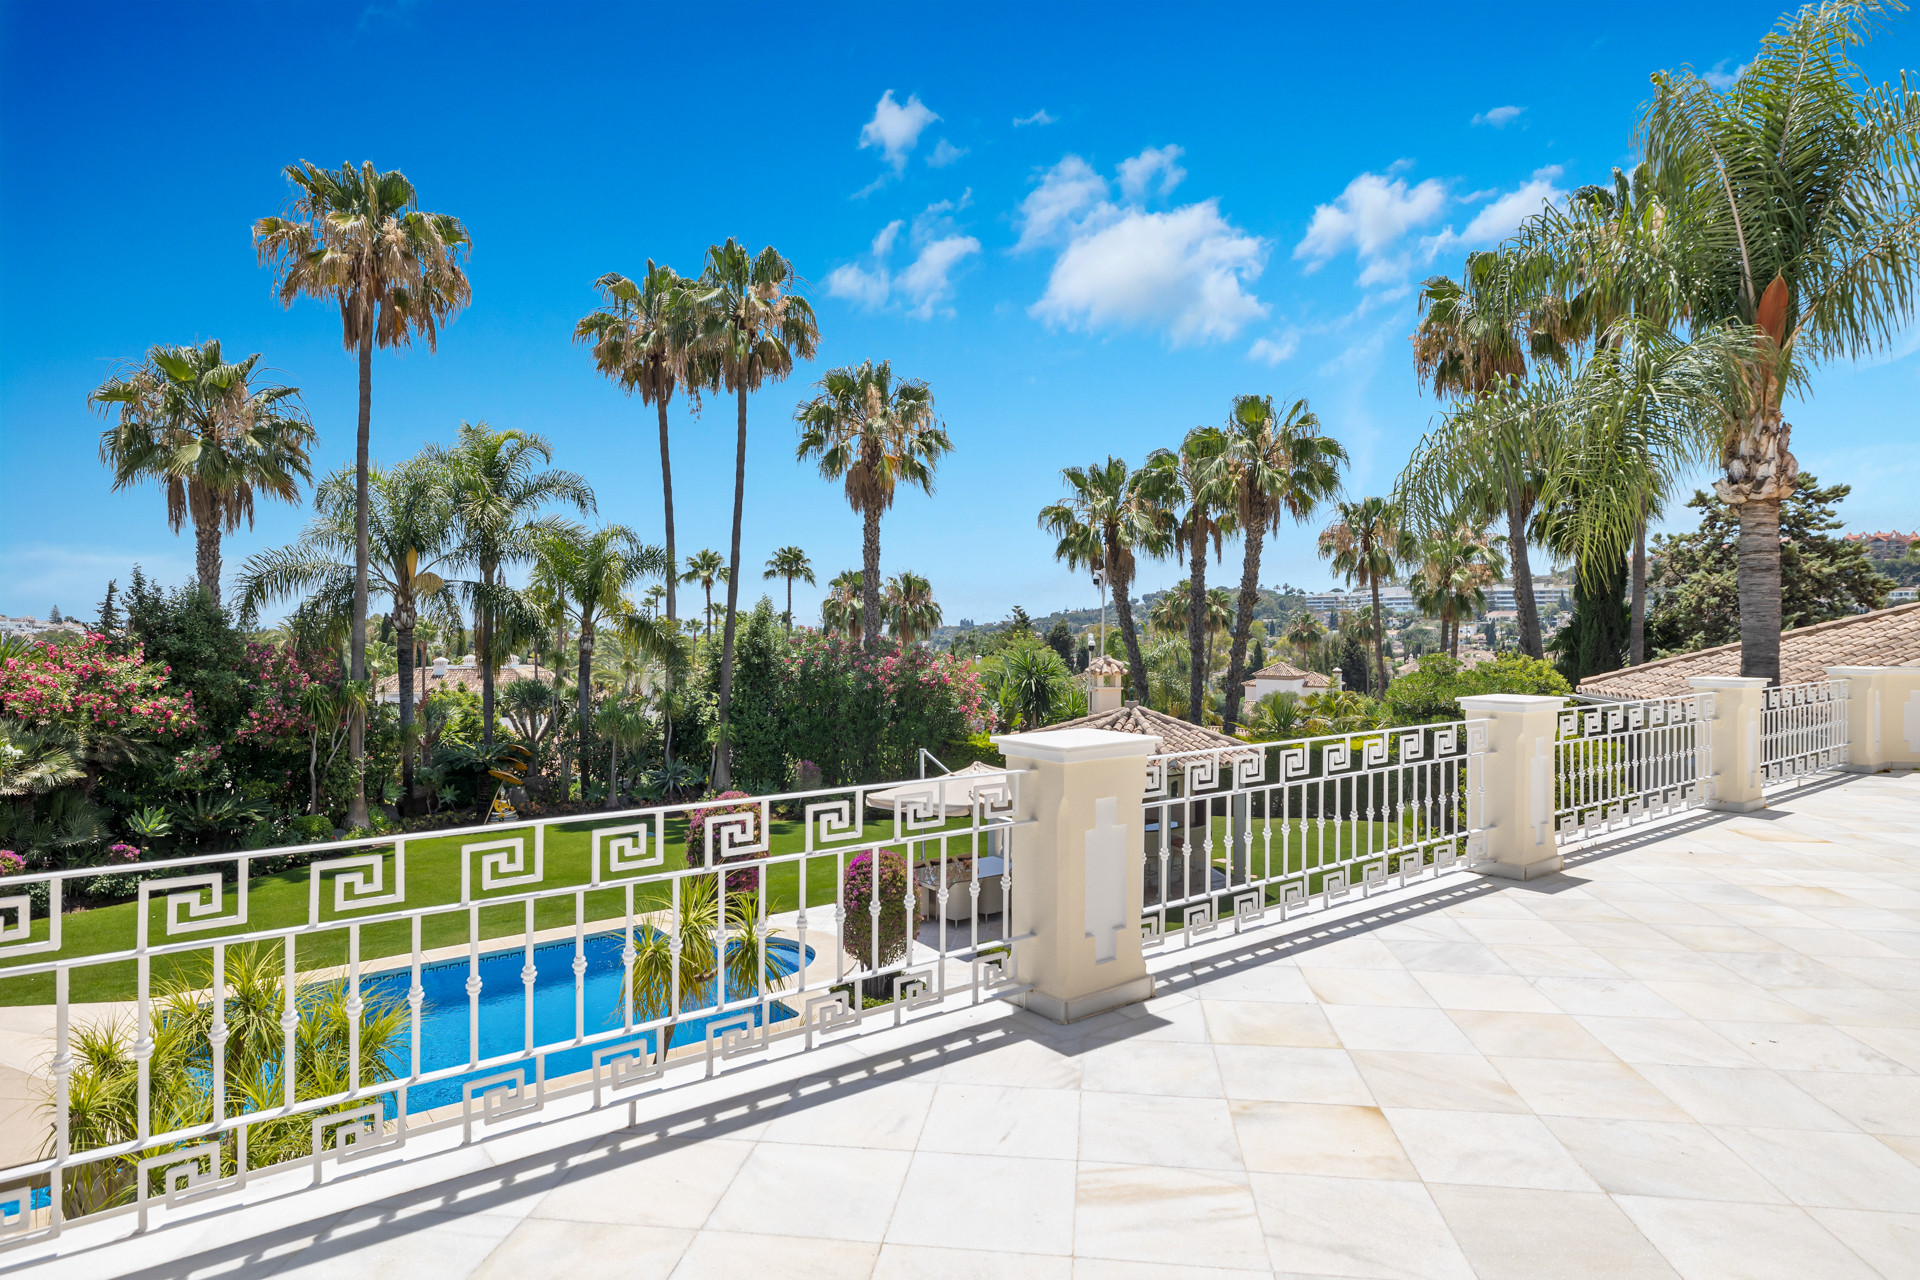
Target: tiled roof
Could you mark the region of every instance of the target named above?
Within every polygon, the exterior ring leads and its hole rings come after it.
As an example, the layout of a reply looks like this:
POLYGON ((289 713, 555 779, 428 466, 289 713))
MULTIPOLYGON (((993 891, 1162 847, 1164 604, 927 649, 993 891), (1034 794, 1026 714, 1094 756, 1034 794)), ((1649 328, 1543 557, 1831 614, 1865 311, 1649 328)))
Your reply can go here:
MULTIPOLYGON (((431 663, 415 669, 414 677, 416 690, 424 688, 429 694, 436 690, 457 687, 479 692, 481 688, 481 672, 478 666, 449 666, 444 677, 435 677, 431 663)), ((529 663, 516 666, 502 665, 495 678, 496 688, 524 679, 536 678, 536 668, 529 663)), ((376 688, 376 697, 397 695, 399 688, 398 673, 381 678, 376 688)), ((550 679, 552 668, 546 668, 540 673, 550 679)))
POLYGON ((1161 751, 1170 753, 1247 746, 1245 742, 1213 729, 1191 723, 1140 705, 1128 704, 1119 708, 1044 727, 1047 732, 1069 729, 1099 729, 1125 733, 1155 735, 1161 739, 1161 751))
MULTIPOLYGON (((1827 666, 1920 666, 1920 601, 1789 630, 1781 634, 1781 681, 1788 684, 1825 680, 1827 666)), ((1738 643, 1670 657, 1581 681, 1580 692, 1624 699, 1666 696, 1687 693, 1689 676, 1738 676, 1740 660, 1738 643)))
POLYGON ((1284 661, 1275 661, 1245 677, 1248 683, 1258 680, 1304 680, 1307 688, 1312 689, 1331 688, 1331 678, 1321 673, 1305 671, 1284 661))
POLYGON ((1086 673, 1125 675, 1128 670, 1125 665, 1107 654, 1101 654, 1094 657, 1089 663, 1086 669, 1086 673))

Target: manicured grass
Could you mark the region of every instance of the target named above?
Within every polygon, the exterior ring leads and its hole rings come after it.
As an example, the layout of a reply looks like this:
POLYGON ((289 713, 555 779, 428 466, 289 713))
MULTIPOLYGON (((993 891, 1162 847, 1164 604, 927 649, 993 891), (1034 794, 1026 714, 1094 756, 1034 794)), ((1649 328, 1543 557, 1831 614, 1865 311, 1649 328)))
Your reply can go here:
MULTIPOLYGON (((1250 875, 1254 880, 1305 873, 1309 894, 1320 894, 1328 876, 1346 875, 1351 883, 1359 883, 1359 866, 1378 858, 1389 858, 1389 873, 1397 870, 1400 857, 1419 839, 1420 827, 1411 815, 1399 821, 1399 845, 1388 851, 1395 834, 1395 822, 1329 820, 1323 825, 1314 819, 1272 823, 1270 844, 1264 819, 1253 819, 1250 875)), ((1228 870, 1228 826, 1226 817, 1215 815, 1210 823, 1213 848, 1212 866, 1228 870)), ((1216 901, 1226 905, 1246 888, 1234 885, 1215 894, 1216 901)), ((1271 884, 1265 891, 1266 902, 1271 906, 1280 902, 1281 888, 1271 884)), ((1170 910, 1170 925, 1177 923, 1184 913, 1170 910)), ((1171 897, 1183 896, 1177 882, 1171 897)))
MULTIPOLYGON (((399 910, 449 906, 421 918, 422 949, 467 943, 470 911, 461 905, 461 845, 524 833, 531 864, 531 833, 503 832, 500 837, 418 838, 407 841, 405 905, 335 913, 331 871, 322 879, 320 921, 342 921, 399 910)), ((149 903, 149 942, 209 941, 238 933, 300 926, 309 923, 309 868, 301 868, 248 881, 247 923, 167 937, 165 897, 157 896, 149 903)), ((478 893, 480 852, 472 855, 476 899, 498 898, 535 888, 585 886, 590 880, 591 830, 604 822, 588 818, 546 829, 544 877, 537 886, 478 893)), ((60 959, 130 950, 137 945, 138 903, 129 902, 63 915, 60 959)), ((134 961, 74 968, 70 978, 70 999, 77 1001, 127 1000, 138 994, 134 961)), ((0 958, 0 1006, 50 1003, 55 995, 53 974, 8 979, 5 969, 53 958, 45 954, 0 958)), ((348 959, 349 930, 326 927, 296 940, 296 967, 306 971, 344 963, 348 959)), ((816 854, 805 859, 807 906, 833 903, 840 856, 849 857, 868 845, 850 841, 841 853, 816 854)), ((360 929, 362 962, 411 952, 411 923, 396 921, 360 929)), ((800 902, 801 861, 771 866, 768 875, 768 913, 793 911, 800 902)), ((524 903, 479 907, 479 936, 484 939, 522 933, 527 922, 524 903)), ((625 912, 625 889, 600 889, 581 894, 584 920, 618 919, 625 912)), ((536 903, 535 929, 569 926, 575 922, 576 898, 568 893, 536 903)), ((207 951, 183 957, 157 957, 151 964, 155 986, 173 973, 205 974, 207 951)), ((773 821, 769 848, 772 854, 799 853, 805 846, 803 822, 773 821)), ((665 870, 685 867, 685 821, 676 817, 667 823, 665 870)), ((636 913, 667 906, 668 890, 656 881, 635 888, 636 913)), ((395 880, 392 851, 383 855, 382 888, 391 893, 395 880)), ((891 818, 869 819, 868 833, 876 839, 892 834, 891 818)), ((230 870, 221 915, 238 910, 230 870)), ((970 852, 971 836, 952 839, 950 857, 970 852)), ((937 857, 938 844, 927 842, 916 857, 937 857)), ((47 921, 37 920, 34 939, 47 938, 47 921)), ((968 820, 955 818, 948 829, 965 830, 968 820)))

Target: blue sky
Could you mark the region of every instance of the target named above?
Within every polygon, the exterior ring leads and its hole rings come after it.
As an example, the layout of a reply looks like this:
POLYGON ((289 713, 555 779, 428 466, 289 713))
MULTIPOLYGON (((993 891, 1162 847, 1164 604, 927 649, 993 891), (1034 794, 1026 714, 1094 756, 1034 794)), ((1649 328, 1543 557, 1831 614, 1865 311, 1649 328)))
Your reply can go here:
MULTIPOLYGON (((1351 493, 1384 491, 1437 410, 1411 373, 1412 284, 1498 238, 1540 201, 1631 162, 1631 133, 1655 68, 1737 69, 1780 11, 1769 4, 1528 6, 1324 8, 1023 5, 509 6, 388 1, 376 4, 0 5, 0 613, 92 612, 106 584, 136 561, 169 582, 191 574, 192 538, 168 533, 157 489, 111 494, 85 394, 148 345, 218 338, 305 390, 325 471, 351 461, 355 376, 332 310, 310 301, 283 311, 250 247, 250 222, 284 204, 286 163, 372 160, 413 178, 425 208, 459 215, 473 232, 473 302, 438 346, 375 357, 373 453, 393 461, 475 419, 539 432, 598 490, 601 516, 660 536, 654 415, 600 379, 569 335, 603 271, 641 272, 648 257, 694 272, 705 247, 730 235, 781 248, 808 280, 824 337, 818 360, 753 398, 744 559, 756 567, 780 544, 803 545, 825 577, 859 562, 859 526, 838 491, 794 460, 793 408, 827 367, 872 358, 930 382, 955 444, 933 499, 905 494, 883 528, 884 568, 928 575, 950 621, 1096 601, 1091 583, 1055 564, 1034 513, 1060 493, 1059 468, 1119 454, 1134 463, 1198 423, 1220 422, 1234 393, 1305 396, 1352 455, 1351 493)), ((1818 371, 1812 401, 1789 406, 1802 467, 1856 489, 1845 510, 1851 528, 1920 524, 1915 426, 1920 364, 1912 337, 1881 361, 1818 371)), ((732 466, 729 407, 693 418, 673 407, 679 546, 726 548, 732 466)), ((1263 582, 1325 585, 1309 525, 1270 542, 1263 582)), ((257 526, 227 540, 227 566, 297 535, 305 509, 263 505, 257 526)), ((1877 79, 1918 63, 1914 21, 1900 17, 1862 56, 1877 79)), ((1167 563, 1143 568, 1142 591, 1183 576, 1167 563)))

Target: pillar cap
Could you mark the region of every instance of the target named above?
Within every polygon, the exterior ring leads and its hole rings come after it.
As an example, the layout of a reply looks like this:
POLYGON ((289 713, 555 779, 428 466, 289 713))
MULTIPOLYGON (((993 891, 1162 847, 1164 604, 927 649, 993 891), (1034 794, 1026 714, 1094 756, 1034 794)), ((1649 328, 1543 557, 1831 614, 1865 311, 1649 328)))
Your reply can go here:
POLYGON ((1521 694, 1486 694, 1460 697, 1455 700, 1464 711, 1472 713, 1560 711, 1568 700, 1562 696, 1527 695, 1521 694))
POLYGON ((1699 689, 1730 690, 1767 688, 1771 682, 1764 677, 1713 676, 1696 676, 1687 678, 1688 687, 1699 689))
POLYGON ((1829 666, 1824 668, 1825 672, 1830 676, 1855 677, 1864 677, 1871 676, 1895 669, 1890 667, 1876 666, 1829 666))
POLYGON ((1159 751, 1161 740, 1157 735, 1123 733, 1109 730, 1078 728, 991 736, 991 741, 1006 755, 1053 762, 1070 763, 1125 757, 1144 757, 1159 751))

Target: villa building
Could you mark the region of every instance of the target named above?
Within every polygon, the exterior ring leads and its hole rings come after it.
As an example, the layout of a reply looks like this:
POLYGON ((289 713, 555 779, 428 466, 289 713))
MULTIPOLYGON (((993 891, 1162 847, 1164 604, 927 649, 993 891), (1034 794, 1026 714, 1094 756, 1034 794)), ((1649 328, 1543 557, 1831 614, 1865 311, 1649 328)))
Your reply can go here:
POLYGON ((1283 661, 1275 661, 1252 673, 1245 682, 1245 700, 1250 705, 1270 693, 1287 692, 1304 695, 1325 692, 1335 686, 1337 678, 1322 673, 1305 671, 1283 661))
MULTIPOLYGON (((1787 630, 1781 634, 1780 674, 1783 685, 1826 680, 1832 667, 1920 667, 1920 601, 1787 630)), ((1635 699, 1683 695, 1690 691, 1689 678, 1733 676, 1740 674, 1740 646, 1735 643, 1674 656, 1589 678, 1579 685, 1580 693, 1611 698, 1635 699)))
MULTIPOLYGON (((455 688, 463 688, 478 694, 482 686, 481 671, 473 654, 467 654, 457 664, 444 657, 436 657, 431 664, 415 667, 415 699, 423 701, 432 692, 455 688)), ((496 690, 508 684, 542 675, 551 676, 551 668, 544 672, 533 664, 524 662, 516 655, 509 655, 507 662, 501 666, 495 676, 496 690)), ((376 685, 376 700, 385 705, 397 705, 399 701, 399 676, 395 674, 382 677, 376 685)))

